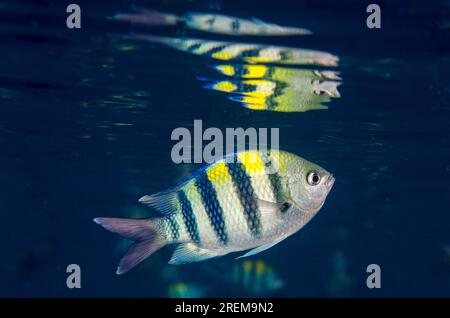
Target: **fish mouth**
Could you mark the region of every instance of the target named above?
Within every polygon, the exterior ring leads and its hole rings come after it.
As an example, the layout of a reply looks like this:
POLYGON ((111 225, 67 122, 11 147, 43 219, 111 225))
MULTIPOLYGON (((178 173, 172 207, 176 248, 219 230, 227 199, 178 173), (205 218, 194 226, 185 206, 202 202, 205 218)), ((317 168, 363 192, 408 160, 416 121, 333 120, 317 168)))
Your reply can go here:
POLYGON ((332 55, 328 55, 327 57, 321 58, 314 62, 320 65, 327 66, 338 66, 339 58, 336 56, 332 55))
POLYGON ((331 71, 321 71, 323 72, 319 72, 319 76, 323 76, 325 79, 332 80, 342 80, 341 76, 340 78, 337 72, 331 71))

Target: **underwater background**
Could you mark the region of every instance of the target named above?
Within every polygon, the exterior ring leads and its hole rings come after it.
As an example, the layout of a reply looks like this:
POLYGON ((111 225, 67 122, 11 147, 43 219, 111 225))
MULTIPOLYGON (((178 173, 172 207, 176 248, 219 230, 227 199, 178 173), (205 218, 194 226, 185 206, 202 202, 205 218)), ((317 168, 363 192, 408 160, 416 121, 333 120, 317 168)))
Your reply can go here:
MULTIPOLYGON (((67 29, 66 6, 75 1, 24 0, 0 2, 0 200, 2 244, 0 268, 0 297, 439 297, 450 297, 450 5, 450 1, 391 0, 363 1, 352 0, 258 1, 76 1, 82 12, 82 29, 67 29), (235 254, 206 262, 177 266, 167 265, 173 248, 163 248, 126 275, 115 276, 116 265, 126 248, 126 242, 100 228, 92 220, 95 216, 132 217, 151 217, 155 211, 136 202, 143 195, 158 192, 179 182, 199 168, 201 164, 174 164, 170 156, 174 142, 169 137, 176 127, 193 128, 194 119, 201 119, 204 127, 280 127, 280 149, 300 155, 332 172, 336 182, 322 209, 312 221, 297 233, 271 249, 247 259, 234 260, 235 254), (323 50, 339 57, 338 67, 316 67, 340 72, 339 97, 327 103, 328 109, 293 112, 261 111, 246 108, 227 98, 225 93, 204 89, 198 78, 224 79, 211 66, 220 63, 209 58, 178 51, 163 45, 127 40, 120 36, 132 33, 134 26, 106 18, 120 12, 129 12, 133 5, 178 13, 190 11, 210 12, 308 28, 315 33, 310 36, 262 37, 239 37, 239 42, 260 43, 323 50), (381 29, 368 29, 366 7, 371 1, 381 6, 381 29), (366 267, 374 263, 381 266, 381 289, 368 289, 366 267), (81 269, 81 289, 69 289, 66 285, 68 264, 78 264, 81 269)), ((155 27, 145 32, 175 37, 186 36, 229 41, 237 38, 185 29, 155 27)))

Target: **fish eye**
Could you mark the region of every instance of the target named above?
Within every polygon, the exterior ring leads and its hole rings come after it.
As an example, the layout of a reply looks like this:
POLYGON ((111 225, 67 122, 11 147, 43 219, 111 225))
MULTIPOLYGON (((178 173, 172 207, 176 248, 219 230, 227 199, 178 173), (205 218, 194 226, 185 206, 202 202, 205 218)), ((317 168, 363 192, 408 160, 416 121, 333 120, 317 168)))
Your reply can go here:
POLYGON ((319 96, 322 96, 326 94, 326 92, 322 90, 314 90, 314 93, 319 96))
POLYGON ((307 175, 307 181, 310 185, 314 186, 319 184, 321 180, 321 177, 318 172, 314 171, 310 171, 307 175))

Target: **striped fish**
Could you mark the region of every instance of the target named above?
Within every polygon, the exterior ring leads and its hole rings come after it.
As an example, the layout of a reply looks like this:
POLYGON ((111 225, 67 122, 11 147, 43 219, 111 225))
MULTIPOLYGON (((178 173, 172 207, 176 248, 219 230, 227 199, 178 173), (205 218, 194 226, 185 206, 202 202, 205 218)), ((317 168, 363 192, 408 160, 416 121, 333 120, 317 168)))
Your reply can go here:
POLYGON ((239 251, 250 250, 241 257, 251 256, 269 248, 298 231, 319 211, 334 183, 334 179, 330 173, 316 165, 288 152, 273 150, 269 152, 249 151, 232 154, 202 168, 184 182, 168 190, 151 195, 144 196, 139 201, 158 210, 164 216, 148 219, 97 218, 93 220, 108 230, 135 241, 120 262, 116 273, 121 274, 128 271, 161 247, 173 244, 178 245, 168 264, 182 264, 200 261, 239 251))
POLYGON ((300 69, 282 67, 269 65, 253 64, 225 64, 221 65, 215 65, 211 67, 223 75, 236 78, 249 79, 265 79, 286 82, 288 82, 296 78, 304 78, 322 80, 341 80, 338 72, 326 70, 300 69))
POLYGON ((251 79, 239 81, 229 81, 231 80, 215 81, 201 78, 199 79, 208 80, 207 84, 203 85, 204 88, 228 93, 232 95, 228 99, 238 102, 243 106, 250 109, 257 110, 284 112, 304 112, 310 110, 319 110, 329 108, 323 104, 328 102, 333 98, 341 97, 336 87, 341 83, 333 81, 320 81, 315 79, 305 78, 296 78, 291 81, 277 81, 262 79, 251 79))
POLYGON ((297 65, 310 65, 337 66, 339 59, 338 57, 329 53, 321 51, 307 49, 259 44, 219 41, 181 37, 177 38, 153 36, 142 34, 132 34, 123 37, 127 39, 142 40, 154 43, 160 43, 174 48, 178 50, 197 55, 206 56, 215 59, 225 61, 241 61, 252 64, 259 63, 271 63, 297 65))
POLYGON ((211 33, 231 35, 235 36, 244 35, 267 36, 306 35, 313 32, 303 28, 282 26, 276 24, 264 22, 256 18, 250 19, 246 19, 218 14, 193 12, 189 12, 183 15, 178 15, 140 8, 136 8, 135 13, 123 13, 117 14, 112 18, 120 21, 124 21, 152 26, 157 25, 172 25, 183 26, 187 28, 211 33))

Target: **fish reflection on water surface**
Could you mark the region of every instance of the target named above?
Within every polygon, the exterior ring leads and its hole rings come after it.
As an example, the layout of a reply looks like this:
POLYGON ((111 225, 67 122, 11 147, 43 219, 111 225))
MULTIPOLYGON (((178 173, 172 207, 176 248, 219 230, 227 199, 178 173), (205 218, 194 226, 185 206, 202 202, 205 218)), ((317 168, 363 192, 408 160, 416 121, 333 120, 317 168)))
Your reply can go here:
POLYGON ((272 63, 292 65, 306 65, 337 66, 340 58, 330 53, 316 50, 252 43, 245 43, 222 41, 217 41, 184 37, 165 37, 142 34, 132 34, 123 37, 126 39, 141 40, 153 43, 160 43, 184 52, 187 52, 196 55, 204 56, 219 60, 228 61, 239 61, 249 63, 272 63))
POLYGON ((302 112, 310 110, 315 110, 328 109, 327 105, 322 104, 328 102, 333 98, 339 98, 340 94, 337 88, 340 84, 337 80, 341 79, 336 71, 309 69, 295 69, 270 65, 254 64, 226 64, 222 65, 210 66, 220 73, 229 77, 233 78, 233 80, 226 80, 216 81, 200 77, 198 79, 209 82, 202 87, 209 89, 230 94, 229 99, 238 102, 244 107, 255 110, 260 110, 284 112, 302 112))
POLYGON ((176 26, 201 31, 213 33, 237 36, 241 35, 274 36, 299 35, 306 35, 313 32, 303 28, 282 26, 275 24, 265 22, 255 18, 249 19, 245 19, 221 14, 194 12, 189 12, 182 15, 178 15, 140 8, 135 8, 135 12, 131 13, 119 13, 112 18, 119 21, 125 21, 149 26, 153 26, 157 25, 162 26, 176 26))
POLYGON ((220 65, 212 65, 211 67, 224 75, 231 77, 247 79, 264 79, 285 82, 294 81, 297 79, 303 79, 331 80, 336 81, 341 79, 338 72, 329 70, 307 69, 300 69, 283 67, 270 65, 254 64, 222 64, 220 65))

